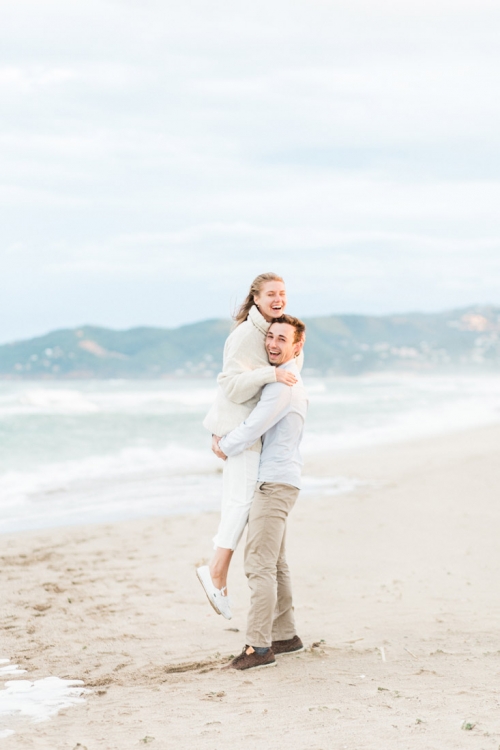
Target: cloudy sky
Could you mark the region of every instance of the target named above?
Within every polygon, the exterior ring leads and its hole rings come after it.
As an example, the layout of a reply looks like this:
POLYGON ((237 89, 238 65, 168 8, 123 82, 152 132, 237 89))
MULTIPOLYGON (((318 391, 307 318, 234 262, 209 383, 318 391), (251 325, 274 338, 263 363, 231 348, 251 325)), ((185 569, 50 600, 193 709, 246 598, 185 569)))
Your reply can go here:
POLYGON ((171 326, 210 317, 227 316, 256 274, 270 269, 284 274, 289 290, 289 311, 303 315, 355 312, 381 313, 410 310, 436 310, 476 303, 500 303, 500 4, 487 0, 266 0, 241 3, 237 0, 19 0, 3 3, 0 78, 0 187, 2 207, 0 258, 0 342, 30 336, 55 328, 91 323, 122 328, 140 324, 171 326))

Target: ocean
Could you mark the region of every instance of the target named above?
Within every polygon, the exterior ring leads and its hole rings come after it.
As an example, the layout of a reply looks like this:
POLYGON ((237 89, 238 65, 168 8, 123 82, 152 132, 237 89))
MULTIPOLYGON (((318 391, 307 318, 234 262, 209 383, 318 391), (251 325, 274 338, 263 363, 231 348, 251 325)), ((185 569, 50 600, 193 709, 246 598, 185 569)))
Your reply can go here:
MULTIPOLYGON (((110 521, 138 517, 217 510, 220 500, 222 463, 210 452, 210 437, 200 423, 215 395, 216 383, 210 380, 114 381, 0 381, 0 532, 110 521)), ((318 451, 330 451, 334 467, 336 452, 372 444, 396 442, 500 421, 500 378, 492 376, 422 376, 385 374, 353 378, 305 378, 310 404, 303 449, 304 457, 318 451)), ((344 494, 356 487, 357 478, 336 476, 334 470, 330 478, 305 475, 304 493, 344 494)))

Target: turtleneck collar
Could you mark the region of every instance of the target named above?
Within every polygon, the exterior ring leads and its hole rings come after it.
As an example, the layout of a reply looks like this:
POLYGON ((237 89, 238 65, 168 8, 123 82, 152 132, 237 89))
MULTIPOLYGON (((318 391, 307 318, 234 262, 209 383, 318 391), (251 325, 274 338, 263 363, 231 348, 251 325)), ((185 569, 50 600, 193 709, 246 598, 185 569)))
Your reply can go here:
POLYGON ((270 323, 264 318, 258 309, 254 304, 250 309, 248 317, 255 326, 257 328, 264 334, 267 334, 269 327, 270 323))

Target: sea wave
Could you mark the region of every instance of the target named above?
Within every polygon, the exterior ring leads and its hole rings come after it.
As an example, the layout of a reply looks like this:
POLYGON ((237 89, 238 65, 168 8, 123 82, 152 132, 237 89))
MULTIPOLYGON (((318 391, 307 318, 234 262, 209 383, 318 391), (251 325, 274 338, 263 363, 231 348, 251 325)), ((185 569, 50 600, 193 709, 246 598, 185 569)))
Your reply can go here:
POLYGON ((494 424, 500 422, 500 400, 477 400, 459 400, 425 409, 420 408, 392 414, 385 414, 382 420, 376 415, 369 415, 364 421, 356 421, 351 424, 347 421, 337 425, 338 429, 334 431, 321 429, 319 425, 317 429, 306 431, 301 450, 305 456, 332 450, 336 451, 380 444, 394 443, 449 433, 471 428, 494 424))
MULTIPOLYGON (((223 463, 208 451, 197 451, 170 446, 163 450, 129 449, 108 457, 95 456, 78 461, 53 463, 30 472, 11 472, 0 477, 4 490, 0 504, 0 533, 11 533, 24 529, 33 529, 66 525, 111 522, 132 518, 202 512, 219 510, 222 486, 221 475, 223 463)), ((318 477, 305 476, 302 492, 307 495, 338 495, 351 492, 359 486, 358 480, 344 477, 318 477)))
POLYGON ((61 415, 103 413, 170 413, 201 411, 208 409, 214 398, 216 388, 181 389, 177 388, 158 390, 154 388, 142 390, 120 390, 115 392, 111 390, 73 389, 55 387, 51 384, 48 388, 32 388, 0 394, 0 416, 50 414, 61 415))
POLYGON ((87 398, 80 391, 60 389, 61 390, 43 389, 33 389, 20 394, 12 406, 18 406, 22 410, 27 412, 60 413, 83 413, 94 412, 98 410, 97 405, 87 398))
MULTIPOLYGON (((222 463, 209 451, 209 436, 201 425, 203 413, 212 400, 216 388, 203 382, 134 382, 84 381, 76 383, 0 383, 0 531, 10 531, 71 523, 90 523, 131 517, 211 510, 219 508, 222 463)), ((381 377, 313 379, 305 384, 311 397, 303 447, 303 456, 418 438, 500 421, 500 382, 499 378, 390 376, 381 377)), ((303 492, 334 494, 352 489, 351 480, 323 479, 316 485, 307 477, 303 492)))
POLYGON ((164 475, 172 476, 200 474, 214 474, 220 470, 221 462, 208 450, 194 450, 173 444, 161 449, 155 449, 144 447, 126 448, 116 453, 104 456, 94 455, 82 459, 48 463, 30 471, 9 471, 0 476, 2 491, 1 507, 26 499, 33 495, 57 493, 69 488, 74 484, 85 480, 95 482, 101 479, 111 480, 126 477, 156 473, 160 472, 164 475))

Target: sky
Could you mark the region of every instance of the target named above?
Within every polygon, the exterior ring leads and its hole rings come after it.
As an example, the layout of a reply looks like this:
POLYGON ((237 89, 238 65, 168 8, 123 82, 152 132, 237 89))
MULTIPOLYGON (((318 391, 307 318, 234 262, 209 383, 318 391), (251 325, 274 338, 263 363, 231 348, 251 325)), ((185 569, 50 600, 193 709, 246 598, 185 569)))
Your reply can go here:
POLYGON ((351 312, 377 314, 418 310, 434 311, 474 304, 500 304, 500 4, 486 0, 385 0, 255 0, 243 3, 236 0, 98 0, 3 0, 0 33, 0 200, 0 343, 30 337, 57 328, 91 324, 122 328, 139 325, 174 326, 207 318, 228 317, 257 274, 270 270, 285 276, 291 313, 306 316, 351 312))

